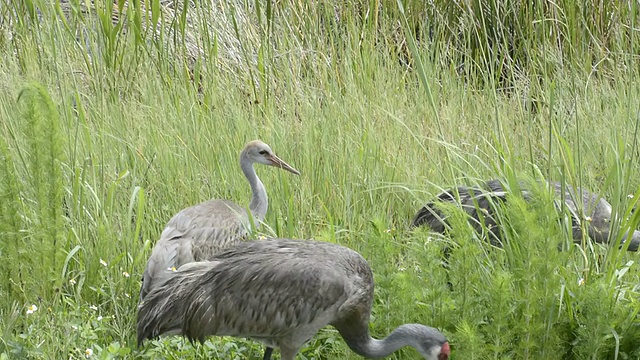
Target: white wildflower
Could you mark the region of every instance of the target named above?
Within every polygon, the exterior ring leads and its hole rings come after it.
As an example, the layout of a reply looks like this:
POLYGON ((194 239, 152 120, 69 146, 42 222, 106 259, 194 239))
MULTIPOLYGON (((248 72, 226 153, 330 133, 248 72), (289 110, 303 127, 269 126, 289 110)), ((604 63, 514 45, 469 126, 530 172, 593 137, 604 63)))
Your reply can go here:
POLYGON ((260 240, 266 240, 266 236, 263 235, 259 235, 258 238, 260 240))
POLYGON ((101 315, 97 317, 97 321, 101 321, 103 318, 101 315))
POLYGON ((33 305, 29 306, 26 312, 27 316, 28 315, 35 313, 38 309, 36 305, 35 304, 31 304, 33 305))
POLYGON ((585 281, 584 278, 580 278, 578 281, 578 285, 580 286, 584 285, 585 281))
POLYGON ((69 284, 73 286, 74 285, 76 284, 76 280, 74 279, 70 279, 69 282, 69 284))
POLYGON ((122 274, 123 276, 127 278, 131 276, 130 275, 128 272, 124 271, 122 274))
POLYGON ((101 257, 100 262, 100 264, 104 266, 105 267, 108 265, 106 261, 104 261, 101 257))
POLYGON ((630 199, 633 199, 634 197, 634 195, 632 194, 630 194, 626 196, 630 199))
POLYGON ((168 267, 167 270, 170 271, 176 272, 177 270, 178 269, 174 266, 170 266, 172 267, 168 267))
POLYGON ((589 216, 585 216, 585 220, 589 222, 593 221, 591 220, 593 219, 589 216))
POLYGON ((88 307, 92 310, 97 311, 98 309, 98 307, 94 305, 91 305, 88 307))
POLYGON ((87 348, 85 351, 85 356, 86 358, 90 358, 93 354, 93 350, 91 348, 87 348))

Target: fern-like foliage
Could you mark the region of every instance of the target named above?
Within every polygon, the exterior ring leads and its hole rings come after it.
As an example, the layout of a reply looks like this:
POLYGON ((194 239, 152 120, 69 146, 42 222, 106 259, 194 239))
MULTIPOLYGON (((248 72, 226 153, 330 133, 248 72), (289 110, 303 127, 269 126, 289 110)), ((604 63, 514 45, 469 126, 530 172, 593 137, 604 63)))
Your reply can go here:
POLYGON ((20 297, 20 289, 23 282, 23 275, 22 262, 16 260, 20 260, 20 250, 23 237, 21 230, 24 226, 21 216, 21 184, 16 175, 14 162, 7 143, 3 137, 0 137, 0 236, 3 240, 0 243, 0 257, 4 259, 0 264, 0 270, 5 275, 0 283, 0 295, 4 298, 13 298, 20 297))
POLYGON ((64 160, 63 144, 64 140, 61 132, 58 111, 46 89, 41 84, 31 83, 22 90, 18 97, 18 102, 21 107, 21 113, 27 126, 25 130, 28 140, 28 155, 25 159, 28 171, 26 196, 30 207, 29 219, 28 244, 24 244, 29 251, 23 255, 22 263, 35 265, 46 272, 39 275, 34 284, 39 293, 44 295, 45 289, 54 290, 50 282, 59 283, 59 276, 65 257, 65 253, 68 249, 68 243, 64 228, 64 185, 62 167, 64 160))

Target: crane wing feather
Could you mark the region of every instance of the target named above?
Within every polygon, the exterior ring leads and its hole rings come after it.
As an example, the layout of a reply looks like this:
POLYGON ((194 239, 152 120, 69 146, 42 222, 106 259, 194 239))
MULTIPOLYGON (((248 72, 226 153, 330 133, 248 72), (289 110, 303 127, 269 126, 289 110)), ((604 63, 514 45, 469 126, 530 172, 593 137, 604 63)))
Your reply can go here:
POLYGON ((192 287, 193 291, 186 301, 188 305, 181 331, 190 338, 202 340, 210 335, 244 336, 262 338, 279 338, 289 336, 297 328, 313 322, 324 316, 330 317, 332 313, 327 311, 337 306, 346 299, 344 276, 329 264, 320 264, 316 262, 311 267, 309 258, 294 258, 281 253, 271 257, 263 256, 243 256, 239 254, 222 262, 223 266, 214 267, 194 282, 192 287))
POLYGON ((246 210, 230 201, 222 200, 211 200, 182 210, 169 221, 159 240, 153 249, 144 272, 140 295, 140 300, 144 299, 151 289, 165 280, 172 267, 178 268, 187 263, 197 261, 206 261, 222 249, 232 244, 246 239, 250 233, 250 222, 246 210))
POLYGON ((312 336, 320 328, 332 323, 341 307, 354 294, 369 304, 373 296, 373 281, 371 271, 365 260, 356 251, 330 243, 281 239, 271 240, 242 242, 221 252, 212 258, 213 261, 185 265, 161 286, 153 290, 139 309, 138 328, 140 341, 179 328, 181 333, 191 339, 203 341, 209 335, 223 335, 249 337, 271 344, 277 343, 279 339, 294 339, 303 342, 312 336))

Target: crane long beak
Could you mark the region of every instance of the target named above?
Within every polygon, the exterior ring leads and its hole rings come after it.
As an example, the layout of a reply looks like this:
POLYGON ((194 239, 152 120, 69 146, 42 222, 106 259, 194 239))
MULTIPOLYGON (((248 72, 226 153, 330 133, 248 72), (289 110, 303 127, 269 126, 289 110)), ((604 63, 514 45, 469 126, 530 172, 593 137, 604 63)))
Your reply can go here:
POLYGON ((300 172, 282 160, 274 154, 271 154, 268 159, 272 162, 271 166, 278 167, 282 169, 286 170, 297 175, 300 175, 300 172))

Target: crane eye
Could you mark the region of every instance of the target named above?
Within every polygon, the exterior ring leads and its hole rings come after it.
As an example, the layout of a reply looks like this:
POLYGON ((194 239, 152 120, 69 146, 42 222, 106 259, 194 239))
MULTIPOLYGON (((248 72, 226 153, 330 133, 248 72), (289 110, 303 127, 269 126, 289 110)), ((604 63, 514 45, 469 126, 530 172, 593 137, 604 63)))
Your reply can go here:
POLYGON ((267 155, 268 152, 266 150, 262 150, 258 152, 260 153, 258 154, 263 155, 267 155))

